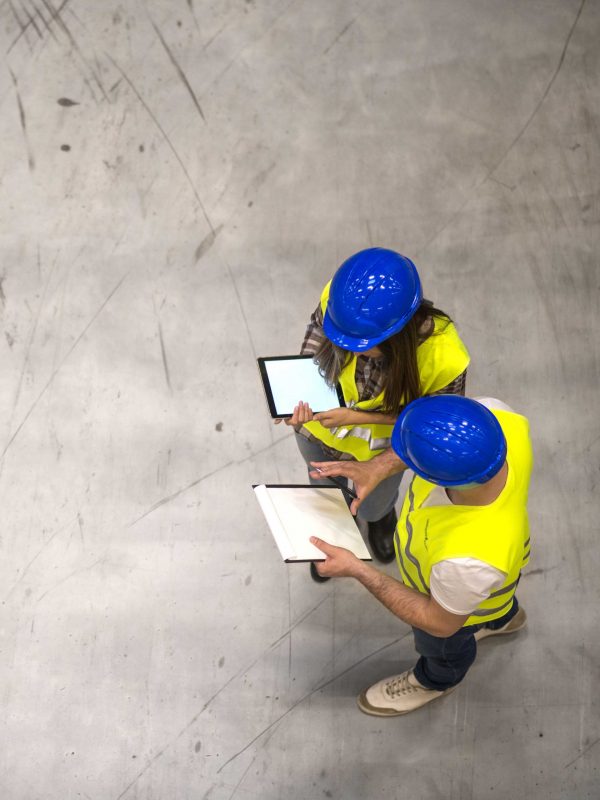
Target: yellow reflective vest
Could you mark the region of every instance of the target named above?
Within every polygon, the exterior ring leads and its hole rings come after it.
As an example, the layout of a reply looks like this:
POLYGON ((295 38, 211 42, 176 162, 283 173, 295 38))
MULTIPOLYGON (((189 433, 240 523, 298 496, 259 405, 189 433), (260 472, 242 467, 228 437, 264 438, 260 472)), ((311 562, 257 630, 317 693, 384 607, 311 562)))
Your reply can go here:
POLYGON ((403 583, 425 594, 429 594, 430 571, 433 565, 447 559, 463 557, 475 558, 491 565, 507 574, 504 584, 482 603, 466 621, 465 625, 480 624, 503 616, 510 608, 521 570, 529 561, 530 546, 527 510, 527 495, 533 460, 527 419, 517 413, 491 409, 504 431, 507 442, 508 475, 506 485, 496 500, 487 506, 465 506, 459 505, 423 506, 435 485, 418 476, 414 477, 407 492, 394 538, 398 565, 403 583))
MULTIPOLYGON (((442 319, 434 318, 434 333, 417 347, 417 363, 421 386, 421 396, 427 395, 444 388, 464 372, 470 361, 470 357, 453 324, 442 319)), ((332 449, 349 454, 358 461, 368 461, 390 446, 393 425, 373 423, 341 426, 327 430, 319 421, 312 421, 303 425, 314 437, 332 449)), ((354 354, 342 371, 339 381, 347 406, 363 411, 377 411, 383 408, 384 392, 368 400, 359 401, 355 377, 357 358, 354 354)), ((321 307, 324 314, 327 307, 330 284, 328 282, 321 296, 321 307)))

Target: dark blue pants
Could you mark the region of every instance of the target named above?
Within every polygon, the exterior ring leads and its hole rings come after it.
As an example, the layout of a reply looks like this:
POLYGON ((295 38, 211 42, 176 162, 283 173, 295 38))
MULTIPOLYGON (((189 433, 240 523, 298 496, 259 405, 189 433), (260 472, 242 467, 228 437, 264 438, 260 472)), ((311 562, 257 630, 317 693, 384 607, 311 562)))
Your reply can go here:
POLYGON ((427 688, 441 691, 456 685, 462 681, 476 657, 477 644, 473 634, 483 627, 496 629, 506 625, 518 611, 518 602, 515 595, 512 607, 504 616, 486 624, 465 626, 448 638, 437 637, 413 627, 415 646, 420 657, 414 669, 414 675, 421 684, 427 688))

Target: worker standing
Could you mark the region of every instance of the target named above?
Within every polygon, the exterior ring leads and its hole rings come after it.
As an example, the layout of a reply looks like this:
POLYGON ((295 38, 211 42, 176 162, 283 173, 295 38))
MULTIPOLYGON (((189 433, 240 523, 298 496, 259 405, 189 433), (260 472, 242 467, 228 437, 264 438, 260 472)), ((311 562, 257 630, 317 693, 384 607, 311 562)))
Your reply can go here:
MULTIPOLYGON (((295 427, 298 447, 306 462, 343 459, 367 462, 389 448, 392 429, 403 407, 417 398, 442 392, 464 394, 469 355, 448 315, 423 298, 420 278, 413 262, 397 252, 382 248, 370 248, 356 253, 344 262, 324 289, 318 306, 311 318, 301 350, 302 354, 313 354, 328 385, 341 384, 346 406, 314 414, 307 404, 300 402, 286 423, 295 427)), ((393 536, 397 520, 395 505, 402 476, 399 471, 381 482, 361 506, 360 517, 367 523, 369 544, 375 557, 385 563, 394 560, 393 536)), ((316 580, 327 580, 311 564, 311 575, 316 580)))
POLYGON ((479 402, 464 397, 444 395, 419 399, 406 408, 395 425, 392 437, 393 458, 388 452, 368 465, 339 462, 316 464, 325 476, 342 475, 353 480, 358 494, 354 511, 369 492, 376 474, 376 480, 406 466, 415 472, 404 501, 395 536, 395 547, 401 582, 383 573, 346 551, 313 537, 311 541, 327 555, 317 568, 324 576, 353 576, 392 612, 413 627, 416 650, 421 655, 413 669, 381 680, 361 693, 357 702, 363 712, 381 717, 408 713, 454 690, 475 660, 478 640, 494 635, 514 633, 526 625, 526 616, 515 595, 522 568, 528 563, 530 553, 526 495, 533 461, 527 419, 499 401, 487 398, 479 402))

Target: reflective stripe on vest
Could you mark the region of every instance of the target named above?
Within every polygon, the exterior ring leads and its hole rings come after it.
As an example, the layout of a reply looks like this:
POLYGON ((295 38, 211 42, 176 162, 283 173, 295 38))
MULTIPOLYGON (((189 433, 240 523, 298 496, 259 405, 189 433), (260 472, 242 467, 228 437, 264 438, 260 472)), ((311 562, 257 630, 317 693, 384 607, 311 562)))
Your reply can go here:
MULTIPOLYGON (((434 317, 434 333, 417 347, 417 360, 422 396, 441 390, 458 377, 468 367, 469 355, 453 324, 434 317)), ((393 425, 377 423, 342 426, 330 429, 325 428, 316 420, 303 425, 314 437, 330 448, 349 454, 359 461, 367 461, 391 446, 391 437, 393 425)), ((362 411, 381 411, 384 404, 384 393, 360 402, 355 377, 357 358, 354 354, 342 371, 339 381, 347 406, 362 411)), ((324 314, 327 307, 330 284, 327 284, 321 296, 321 306, 324 314)))
POLYGON ((526 507, 527 495, 532 459, 527 420, 519 414, 492 410, 503 428, 507 441, 508 476, 504 489, 493 503, 481 507, 455 505, 423 506, 435 486, 415 475, 405 498, 394 540, 400 575, 405 584, 425 594, 429 594, 429 579, 433 565, 447 559, 466 557, 478 559, 506 573, 504 584, 481 603, 466 621, 465 625, 480 624, 503 616, 510 608, 522 568, 528 563, 530 546, 526 507))
MULTIPOLYGON (((391 436, 376 438, 373 434, 373 429, 375 426, 352 426, 348 427, 337 427, 329 429, 330 433, 338 440, 342 440, 348 437, 352 437, 360 439, 366 442, 371 450, 381 451, 391 446, 391 436)), ((341 450, 343 448, 337 447, 335 449, 341 450)))

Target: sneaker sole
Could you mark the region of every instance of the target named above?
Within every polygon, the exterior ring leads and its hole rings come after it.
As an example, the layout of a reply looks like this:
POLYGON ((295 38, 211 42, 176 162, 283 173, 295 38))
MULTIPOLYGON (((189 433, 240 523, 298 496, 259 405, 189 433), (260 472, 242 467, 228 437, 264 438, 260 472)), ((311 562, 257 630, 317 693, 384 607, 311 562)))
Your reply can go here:
POLYGON ((400 716, 417 711, 434 701, 450 694, 459 686, 457 685, 446 690, 422 705, 414 708, 401 711, 397 711, 392 709, 388 709, 378 708, 370 705, 366 698, 366 692, 369 690, 364 690, 357 698, 357 704, 359 709, 364 713, 371 716, 386 717, 391 717, 400 716))

